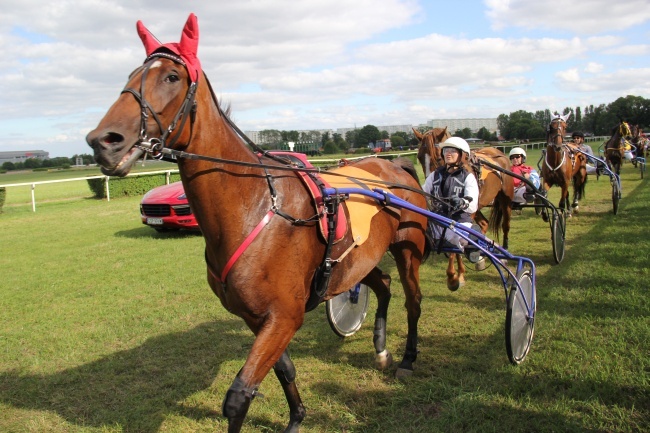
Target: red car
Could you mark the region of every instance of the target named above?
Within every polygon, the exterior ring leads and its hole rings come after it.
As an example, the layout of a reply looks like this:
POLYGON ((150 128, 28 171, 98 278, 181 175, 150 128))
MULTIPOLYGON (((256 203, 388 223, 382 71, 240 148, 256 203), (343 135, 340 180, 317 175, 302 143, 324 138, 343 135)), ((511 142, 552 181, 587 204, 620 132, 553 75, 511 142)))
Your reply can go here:
POLYGON ((140 207, 141 219, 143 224, 148 225, 160 232, 180 229, 199 230, 196 220, 191 210, 183 188, 182 182, 178 181, 170 184, 154 188, 145 194, 141 202, 140 207))

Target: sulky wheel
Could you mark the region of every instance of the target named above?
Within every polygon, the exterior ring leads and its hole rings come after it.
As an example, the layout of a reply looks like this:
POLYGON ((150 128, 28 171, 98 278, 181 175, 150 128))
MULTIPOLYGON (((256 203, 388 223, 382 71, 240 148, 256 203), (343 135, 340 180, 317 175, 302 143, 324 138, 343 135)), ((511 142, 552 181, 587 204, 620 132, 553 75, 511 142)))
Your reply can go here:
POLYGON ((334 333, 341 337, 347 337, 352 335, 359 330, 365 319, 368 307, 369 297, 369 288, 364 284, 358 283, 355 287, 334 297, 326 302, 326 312, 328 321, 334 333))
POLYGON ((511 363, 517 365, 523 362, 529 351, 532 342, 534 331, 534 323, 536 307, 536 294, 530 270, 527 269, 519 272, 517 277, 521 290, 514 283, 511 287, 507 305, 506 321, 505 325, 506 347, 508 357, 511 363))
POLYGON ((560 264, 564 257, 565 250, 566 220, 563 212, 554 212, 551 221, 551 236, 554 260, 555 260, 556 264, 560 264))
POLYGON ((612 195, 613 207, 613 211, 615 215, 618 213, 619 204, 620 196, 620 192, 619 188, 618 183, 615 179, 612 183, 612 195))

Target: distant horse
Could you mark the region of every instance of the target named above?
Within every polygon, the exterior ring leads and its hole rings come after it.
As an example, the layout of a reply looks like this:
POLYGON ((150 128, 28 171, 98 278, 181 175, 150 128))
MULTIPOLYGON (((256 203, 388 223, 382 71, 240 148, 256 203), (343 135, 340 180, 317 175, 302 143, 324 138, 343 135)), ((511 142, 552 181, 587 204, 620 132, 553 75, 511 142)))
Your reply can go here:
POLYGON ((439 145, 451 136, 446 127, 444 128, 434 128, 424 133, 420 133, 417 129, 413 128, 414 133, 419 142, 417 158, 420 163, 421 163, 425 177, 429 174, 434 171, 433 166, 439 166, 442 162, 442 157, 439 151, 439 145), (435 157, 440 158, 439 160, 431 161, 435 157))
MULTIPOLYGON (((480 226, 483 233, 487 233, 488 229, 492 229, 494 234, 498 237, 499 226, 503 233, 503 247, 508 249, 508 236, 510 228, 511 212, 511 205, 514 195, 513 178, 483 165, 477 177, 479 184, 479 199, 478 210, 474 216, 474 220, 480 226), (492 210, 489 221, 480 210, 487 206, 491 206, 492 210)), ((419 142, 418 160, 422 165, 426 176, 442 165, 443 161, 441 150, 439 145, 452 135, 446 132, 447 128, 438 128, 422 133, 414 129, 415 135, 419 142)), ((461 254, 449 254, 447 273, 447 285, 450 290, 457 290, 465 281, 464 275, 466 271, 461 254), (454 260, 458 266, 458 273, 456 273, 454 260)), ((478 163, 477 159, 485 158, 509 171, 511 165, 507 155, 495 148, 487 147, 472 151, 469 161, 478 163)))
POLYGON ((648 149, 649 140, 645 136, 641 127, 637 123, 637 125, 630 125, 631 135, 631 141, 632 145, 636 147, 636 157, 646 158, 647 153, 648 149))
MULTIPOLYGON (((296 371, 287 351, 288 344, 303 323, 308 303, 313 294, 312 283, 327 290, 315 302, 332 298, 361 282, 372 288, 378 299, 373 342, 379 367, 388 367, 392 357, 385 347, 387 311, 390 297, 390 277, 376 267, 388 249, 393 254, 405 294, 408 319, 408 332, 405 353, 397 373, 411 373, 417 354, 417 329, 420 311, 419 267, 427 252, 426 234, 427 218, 415 212, 381 206, 371 199, 369 205, 377 207, 364 242, 356 246, 350 230, 335 244, 328 244, 319 233, 319 219, 328 217, 316 205, 299 173, 269 155, 252 151, 244 144, 243 135, 222 110, 196 56, 198 44, 198 23, 192 13, 186 23, 179 43, 160 44, 141 22, 136 25, 147 54, 144 64, 132 72, 122 93, 87 139, 102 170, 106 175, 125 176, 146 150, 177 157, 180 174, 189 201, 205 239, 205 257, 209 285, 227 310, 241 317, 256 336, 248 357, 225 395, 222 410, 229 423, 228 432, 239 432, 250 405, 264 379, 273 368, 289 403, 290 419, 286 432, 297 432, 305 412, 295 381, 296 371), (325 258, 333 260, 329 283, 323 286, 325 258)), ((375 179, 402 199, 422 208, 427 208, 415 172, 402 159, 399 164, 375 157, 350 164, 371 180, 375 179)), ((342 211, 347 215, 350 208, 347 204, 342 211)))
POLYGON ((618 175, 620 175, 621 166, 624 159, 625 147, 624 141, 625 137, 631 138, 632 132, 627 122, 621 121, 613 127, 610 133, 611 137, 604 145, 604 153, 606 162, 609 168, 618 175))
MULTIPOLYGON (((577 211, 579 207, 579 201, 584 195, 584 190, 587 179, 586 168, 587 157, 577 151, 574 144, 563 143, 566 132, 566 121, 570 115, 562 116, 556 114, 547 128, 547 145, 545 151, 543 164, 541 168, 541 175, 543 179, 543 187, 546 192, 554 185, 561 187, 561 196, 559 207, 566 210, 568 218, 572 215, 572 210, 577 211), (573 203, 569 207, 569 185, 573 181, 573 203)), ((541 209, 543 220, 548 222, 548 216, 545 208, 541 209)))

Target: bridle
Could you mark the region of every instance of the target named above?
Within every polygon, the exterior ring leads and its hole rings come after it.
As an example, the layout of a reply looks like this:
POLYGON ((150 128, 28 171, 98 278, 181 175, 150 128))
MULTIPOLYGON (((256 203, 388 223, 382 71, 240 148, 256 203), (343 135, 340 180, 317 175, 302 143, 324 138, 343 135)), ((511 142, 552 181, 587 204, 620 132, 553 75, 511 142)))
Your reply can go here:
POLYGON ((549 125, 547 132, 547 146, 551 146, 556 153, 562 152, 562 158, 559 164, 553 168, 549 162, 549 153, 547 150, 544 160, 545 164, 551 172, 554 172, 561 168, 564 164, 566 159, 566 153, 563 148, 564 146, 563 141, 566 124, 564 120, 560 119, 554 119, 549 125), (553 127, 554 124, 558 126, 553 127))
POLYGON ((558 152, 562 150, 563 144, 564 135, 566 124, 562 119, 556 119, 551 122, 547 130, 547 145, 552 145, 555 151, 558 152), (552 127, 555 123, 556 127, 552 127))
MULTIPOLYGON (((197 82, 190 82, 183 101, 169 126, 165 129, 155 111, 148 101, 144 98, 145 90, 145 84, 148 73, 152 65, 157 58, 165 58, 173 61, 187 68, 186 64, 180 57, 164 52, 157 52, 146 58, 144 64, 138 69, 142 69, 139 91, 130 87, 125 87, 121 93, 130 93, 135 97, 140 106, 140 129, 137 146, 150 154, 154 159, 160 159, 164 156, 162 151, 172 147, 179 138, 189 117, 190 120, 190 138, 192 135, 197 108, 195 99, 197 86, 197 82), (149 114, 150 113, 157 125, 160 132, 160 137, 155 137, 149 138, 147 133, 149 114), (175 135, 170 137, 178 125, 178 130, 175 135)), ((137 69, 134 73, 138 73, 137 69)))

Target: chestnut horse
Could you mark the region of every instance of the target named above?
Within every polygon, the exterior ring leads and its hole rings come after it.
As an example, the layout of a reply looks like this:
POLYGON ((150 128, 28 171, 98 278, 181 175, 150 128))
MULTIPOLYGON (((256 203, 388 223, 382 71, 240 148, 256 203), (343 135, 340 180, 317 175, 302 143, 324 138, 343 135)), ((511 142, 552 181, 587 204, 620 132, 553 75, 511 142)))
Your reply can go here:
POLYGON ((434 128, 428 131, 423 134, 414 128, 412 128, 415 135, 419 142, 417 157, 418 161, 421 163, 425 177, 435 170, 431 167, 438 166, 442 163, 442 159, 431 162, 433 158, 442 158, 440 152, 439 145, 451 136, 446 127, 444 128, 434 128))
MULTIPOLYGON (((485 174, 478 179, 479 187, 479 199, 478 210, 474 216, 474 220, 480 226, 483 233, 487 233, 488 229, 492 229, 494 234, 498 237, 499 226, 503 233, 503 247, 508 249, 508 236, 510 228, 511 212, 511 205, 514 195, 514 189, 513 178, 483 165, 480 170, 485 174), (480 210, 487 206, 491 206, 492 210, 489 221, 480 210)), ((414 129, 415 135, 419 142, 418 159, 422 165, 426 177, 443 163, 441 151, 439 145, 452 135, 447 132, 447 128, 436 128, 423 133, 414 129)), ((465 268, 461 254, 449 254, 449 258, 447 270, 447 285, 450 290, 456 290, 465 283, 465 268), (455 268, 455 260, 458 266, 458 274, 455 268)), ((477 158, 486 158, 507 170, 511 167, 508 157, 497 148, 487 147, 472 151, 471 160, 477 158)))
MULTIPOLYGON (((270 156, 251 151, 243 141, 244 136, 222 111, 196 56, 199 24, 192 13, 184 27, 180 42, 161 45, 139 21, 137 27, 148 57, 130 76, 122 93, 87 139, 104 174, 115 176, 125 176, 145 150, 177 157, 180 174, 189 201, 205 239, 205 257, 209 285, 226 309, 242 318, 254 334, 255 339, 245 362, 226 394, 222 408, 231 432, 239 432, 251 403, 265 377, 273 369, 284 391, 290 410, 287 432, 297 432, 306 413, 295 382, 296 371, 286 348, 304 320, 313 281, 319 284, 319 266, 324 265, 324 257, 333 258, 330 278, 320 301, 342 294, 359 281, 371 287, 378 299, 374 337, 377 364, 383 368, 390 364, 391 356, 385 347, 387 309, 390 297, 390 277, 376 267, 388 249, 395 259, 406 300, 408 331, 405 353, 397 373, 410 374, 417 354, 417 328, 420 311, 419 267, 427 252, 426 233, 427 217, 415 212, 379 206, 373 218, 366 241, 355 247, 350 231, 330 248, 319 235, 318 218, 327 218, 319 211, 298 173, 270 156)), ((368 158, 352 164, 405 200, 426 210, 426 202, 414 171, 410 175, 400 164, 377 158, 368 158)))
POLYGON ((610 133, 610 139, 604 144, 604 155, 608 167, 618 175, 620 175, 621 166, 624 159, 625 146, 624 141, 625 137, 631 138, 632 134, 629 125, 625 121, 621 121, 613 127, 610 133))
MULTIPOLYGON (((566 122, 570 115, 561 116, 556 114, 547 128, 547 145, 545 151, 543 164, 541 168, 541 176, 543 180, 543 187, 546 192, 554 185, 561 187, 561 196, 559 207, 566 210, 567 217, 571 217, 572 209, 577 212, 579 207, 579 201, 584 195, 584 190, 587 180, 586 167, 587 157, 581 153, 574 150, 576 146, 574 144, 564 143, 564 137, 566 133, 566 122), (569 183, 573 181, 573 203, 569 207, 569 183)), ((548 221, 548 216, 545 207, 541 211, 544 221, 548 221)))

